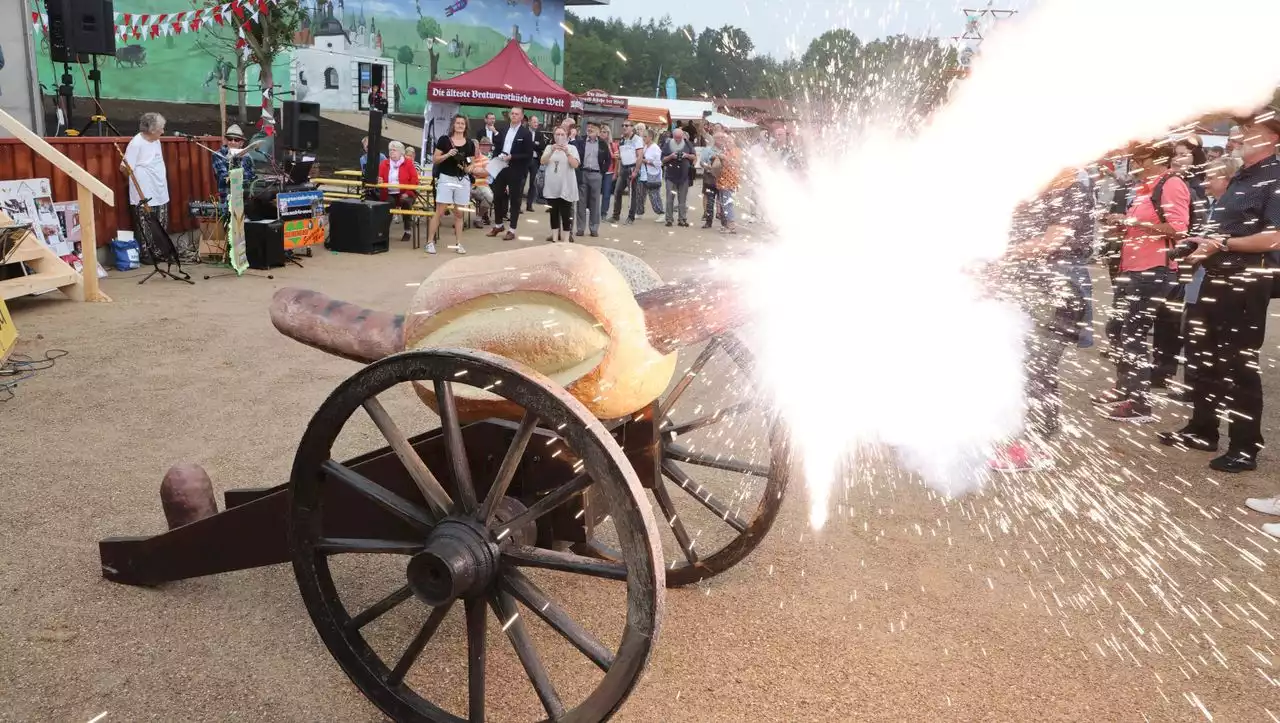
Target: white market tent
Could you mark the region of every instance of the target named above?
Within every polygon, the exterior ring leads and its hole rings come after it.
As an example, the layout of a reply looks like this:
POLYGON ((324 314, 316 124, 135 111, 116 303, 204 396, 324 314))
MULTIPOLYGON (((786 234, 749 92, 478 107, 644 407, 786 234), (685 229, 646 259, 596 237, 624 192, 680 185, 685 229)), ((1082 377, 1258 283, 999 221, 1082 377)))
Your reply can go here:
POLYGON ((661 98, 628 96, 624 96, 629 104, 649 108, 661 108, 667 111, 670 121, 702 120, 704 112, 715 113, 714 103, 708 101, 686 100, 679 99, 673 100, 661 98))
POLYGON ((758 128, 757 124, 722 113, 715 112, 708 116, 704 120, 709 123, 714 123, 719 125, 730 131, 738 131, 754 129, 758 128))

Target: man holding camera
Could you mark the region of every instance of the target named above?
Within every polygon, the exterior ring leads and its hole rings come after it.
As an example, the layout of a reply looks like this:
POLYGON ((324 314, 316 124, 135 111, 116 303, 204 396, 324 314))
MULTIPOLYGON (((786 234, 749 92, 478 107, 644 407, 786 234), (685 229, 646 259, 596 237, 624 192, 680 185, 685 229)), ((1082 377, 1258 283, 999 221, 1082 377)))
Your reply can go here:
POLYGON ((1280 122, 1273 107, 1254 116, 1237 119, 1239 128, 1233 132, 1244 167, 1233 177, 1215 209, 1216 234, 1188 239, 1198 247, 1188 261, 1202 264, 1206 274, 1199 300, 1189 312, 1190 321, 1204 330, 1188 337, 1188 364, 1197 366, 1192 383, 1193 411, 1189 421, 1181 430, 1159 434, 1161 444, 1203 451, 1218 451, 1220 409, 1228 419, 1229 444, 1226 453, 1213 459, 1208 466, 1216 471, 1230 473, 1255 470, 1263 441, 1261 430, 1263 402, 1259 360, 1272 288, 1271 269, 1265 269, 1267 255, 1280 250, 1280 165, 1275 149, 1280 142, 1280 122))

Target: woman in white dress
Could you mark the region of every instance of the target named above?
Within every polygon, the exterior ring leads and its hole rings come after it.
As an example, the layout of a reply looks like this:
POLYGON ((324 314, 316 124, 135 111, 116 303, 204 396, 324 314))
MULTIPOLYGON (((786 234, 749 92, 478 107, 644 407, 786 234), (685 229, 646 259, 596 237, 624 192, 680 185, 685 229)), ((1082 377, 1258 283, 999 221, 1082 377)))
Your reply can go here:
POLYGON ((568 143, 567 133, 563 126, 555 130, 552 144, 548 145, 542 154, 541 163, 545 173, 543 195, 550 208, 552 234, 548 235, 546 240, 550 242, 562 240, 561 231, 568 232, 568 242, 574 242, 572 220, 573 209, 579 198, 576 170, 580 162, 577 149, 568 143))

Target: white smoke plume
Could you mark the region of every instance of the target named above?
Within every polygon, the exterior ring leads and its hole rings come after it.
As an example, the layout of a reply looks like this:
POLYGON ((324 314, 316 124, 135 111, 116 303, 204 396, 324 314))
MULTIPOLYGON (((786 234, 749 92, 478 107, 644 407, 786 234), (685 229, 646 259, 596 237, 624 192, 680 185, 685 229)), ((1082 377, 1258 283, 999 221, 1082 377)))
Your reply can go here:
POLYGON ((1083 166, 1135 138, 1151 138, 1209 111, 1252 109, 1269 98, 1280 78, 1280 56, 1273 41, 1280 22, 1280 0, 1247 0, 1044 0, 1038 7, 998 26, 949 102, 914 138, 902 138, 893 127, 861 133, 855 118, 832 119, 850 132, 823 133, 823 146, 808 149, 809 168, 803 180, 781 171, 765 174, 759 195, 781 236, 749 269, 761 315, 759 343, 762 367, 806 459, 813 525, 822 525, 840 461, 853 446, 865 442, 888 444, 932 486, 953 495, 979 485, 983 460, 992 445, 1021 431, 1023 403, 1023 334, 1028 324, 1018 310, 987 298, 967 271, 1000 255, 1007 243, 1010 217, 1019 201, 1034 195, 1064 167, 1083 166))

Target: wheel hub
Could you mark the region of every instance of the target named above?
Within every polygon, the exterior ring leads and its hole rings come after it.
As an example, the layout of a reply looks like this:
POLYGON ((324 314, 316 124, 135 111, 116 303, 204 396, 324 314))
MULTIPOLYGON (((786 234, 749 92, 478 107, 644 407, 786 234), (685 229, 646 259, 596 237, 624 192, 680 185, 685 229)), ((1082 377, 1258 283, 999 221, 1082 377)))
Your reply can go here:
POLYGON ((499 555, 497 546, 489 541, 486 529, 474 520, 459 518, 446 518, 432 530, 424 550, 410 558, 407 571, 408 584, 415 594, 429 606, 438 607, 456 599, 474 597, 488 589, 497 576, 499 555))

